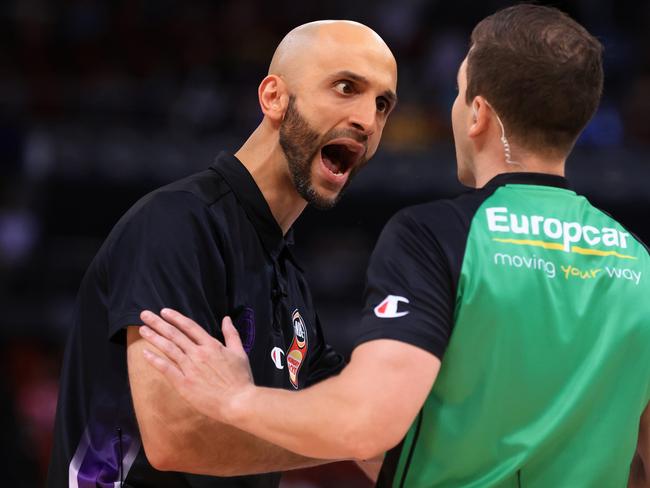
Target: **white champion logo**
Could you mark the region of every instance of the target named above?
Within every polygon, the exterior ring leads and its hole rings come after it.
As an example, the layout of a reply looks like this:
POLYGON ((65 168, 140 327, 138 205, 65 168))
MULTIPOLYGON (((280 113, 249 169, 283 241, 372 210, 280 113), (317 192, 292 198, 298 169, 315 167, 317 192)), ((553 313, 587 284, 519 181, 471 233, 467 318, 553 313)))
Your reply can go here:
POLYGON ((284 351, 279 347, 274 347, 271 352, 271 357, 277 369, 281 370, 285 367, 284 366, 282 362, 282 356, 284 355, 284 351))
POLYGON ((400 302, 409 303, 409 300, 404 297, 392 295, 388 295, 381 303, 374 308, 374 312, 377 317, 384 318, 394 318, 401 317, 407 315, 409 311, 398 312, 398 303, 400 302))

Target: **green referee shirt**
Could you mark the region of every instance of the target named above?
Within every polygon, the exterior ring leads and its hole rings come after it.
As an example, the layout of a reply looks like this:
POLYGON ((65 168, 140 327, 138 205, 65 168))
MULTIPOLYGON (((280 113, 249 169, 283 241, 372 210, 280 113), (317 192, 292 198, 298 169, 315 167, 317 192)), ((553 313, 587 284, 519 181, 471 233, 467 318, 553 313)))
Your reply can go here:
POLYGON ((625 487, 637 441, 639 419, 650 398, 650 258, 647 248, 618 222, 569 189, 565 179, 554 175, 514 173, 499 175, 483 188, 456 198, 408 208, 398 213, 385 227, 370 262, 366 295, 366 307, 357 343, 384 338, 402 341, 428 350, 443 361, 437 381, 404 440, 387 455, 377 486, 408 487, 625 487))

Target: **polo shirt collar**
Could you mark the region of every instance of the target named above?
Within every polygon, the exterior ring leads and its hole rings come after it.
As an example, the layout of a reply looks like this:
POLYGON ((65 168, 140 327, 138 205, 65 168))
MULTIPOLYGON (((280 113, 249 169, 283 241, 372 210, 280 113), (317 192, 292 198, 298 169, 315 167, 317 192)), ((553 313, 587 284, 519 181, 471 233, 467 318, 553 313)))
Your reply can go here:
POLYGON ((502 173, 492 178, 483 188, 488 188, 506 185, 509 184, 525 184, 557 187, 571 190, 571 186, 566 178, 558 175, 543 173, 519 172, 513 173, 502 173))
POLYGON ((293 230, 289 229, 286 236, 282 236, 282 231, 274 217, 268 204, 252 176, 241 162, 232 154, 222 151, 210 167, 222 176, 233 192, 238 201, 253 224, 266 250, 274 259, 278 259, 279 255, 286 246, 293 244, 293 230))

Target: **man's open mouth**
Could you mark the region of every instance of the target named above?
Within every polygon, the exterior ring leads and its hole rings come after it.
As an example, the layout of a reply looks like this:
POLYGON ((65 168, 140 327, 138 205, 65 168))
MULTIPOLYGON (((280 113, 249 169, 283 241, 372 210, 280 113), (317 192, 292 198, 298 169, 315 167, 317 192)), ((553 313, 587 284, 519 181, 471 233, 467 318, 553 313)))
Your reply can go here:
POLYGON ((338 176, 343 175, 359 161, 365 152, 364 146, 355 142, 331 142, 322 147, 321 152, 322 160, 326 168, 332 173, 338 176))

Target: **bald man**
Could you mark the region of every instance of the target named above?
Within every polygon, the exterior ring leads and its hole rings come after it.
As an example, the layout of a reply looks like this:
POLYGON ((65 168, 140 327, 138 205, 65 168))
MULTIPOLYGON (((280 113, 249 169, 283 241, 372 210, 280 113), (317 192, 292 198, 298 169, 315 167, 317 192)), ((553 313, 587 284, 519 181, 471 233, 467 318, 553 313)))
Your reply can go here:
POLYGON ((143 342, 138 333, 140 310, 174 307, 205 326, 207 332, 222 340, 219 322, 224 315, 232 316, 251 364, 255 384, 298 391, 342 370, 343 359, 326 345, 304 275, 290 254, 291 227, 308 203, 320 208, 332 208, 356 173, 376 151, 386 120, 396 101, 396 63, 388 47, 376 33, 361 24, 344 21, 324 21, 303 25, 290 32, 280 43, 257 93, 264 119, 236 154, 221 153, 209 169, 154 191, 136 203, 116 225, 92 263, 82 283, 63 366, 53 452, 49 474, 48 487, 269 487, 279 485, 279 471, 318 464, 322 461, 297 455, 246 433, 203 416, 183 401, 162 375, 145 364, 143 342))

